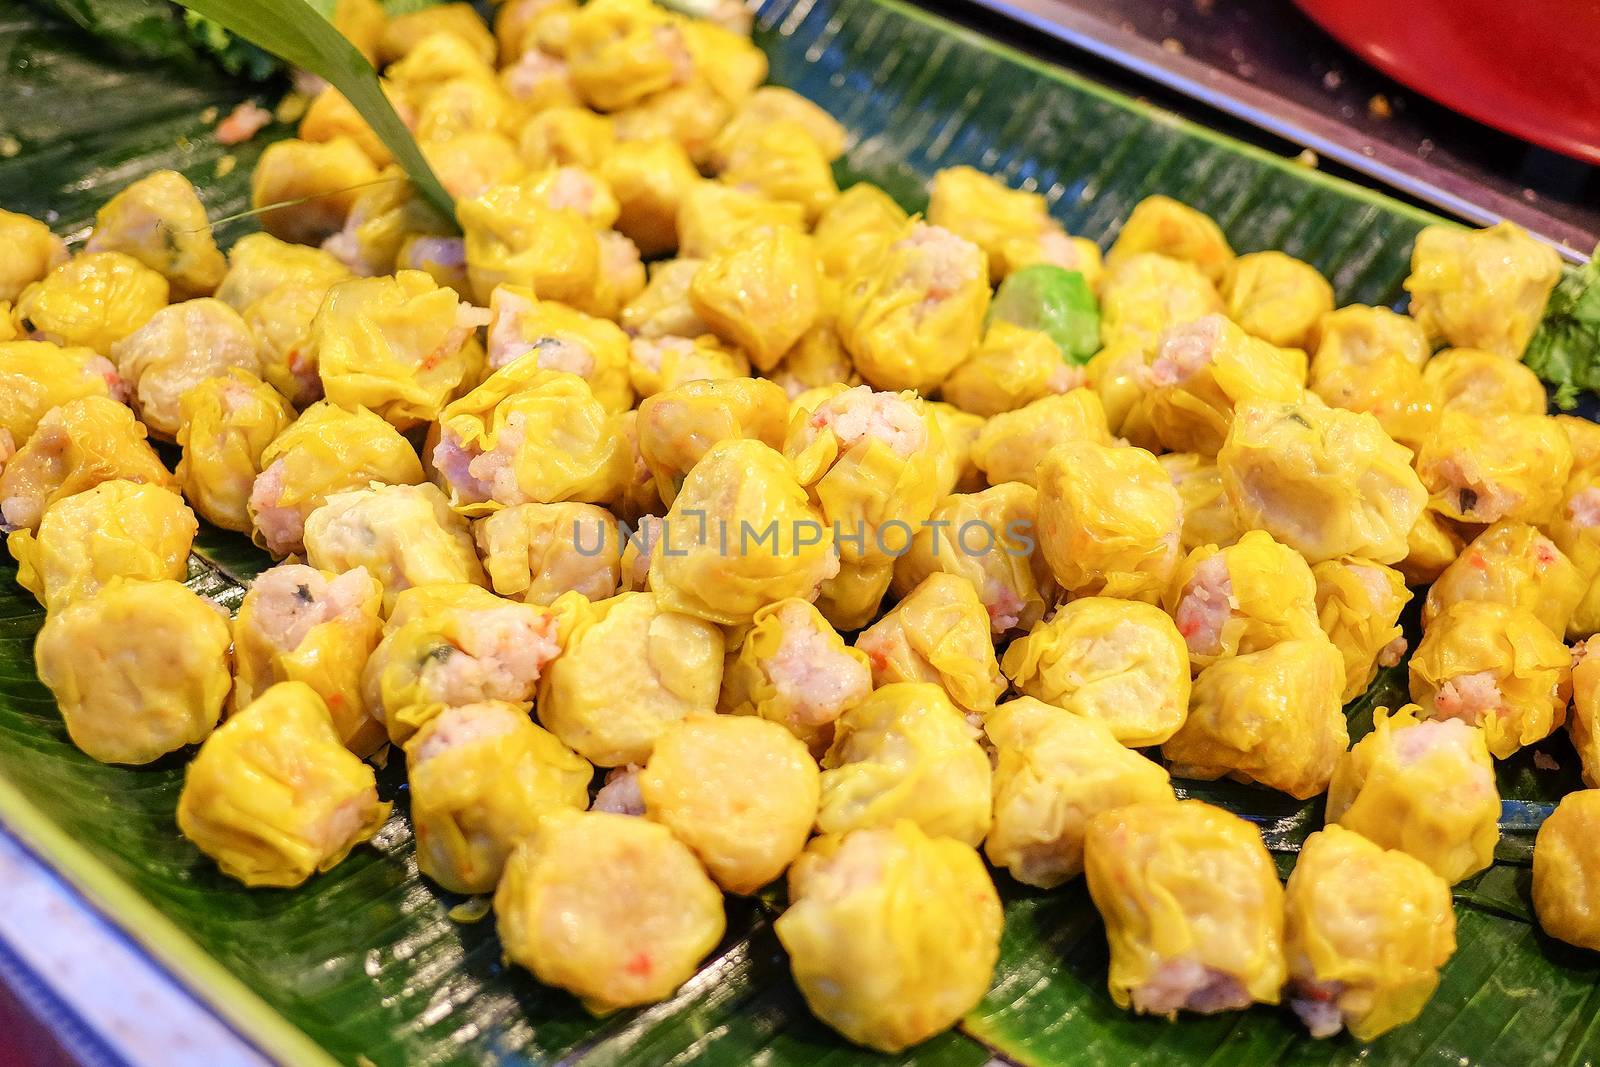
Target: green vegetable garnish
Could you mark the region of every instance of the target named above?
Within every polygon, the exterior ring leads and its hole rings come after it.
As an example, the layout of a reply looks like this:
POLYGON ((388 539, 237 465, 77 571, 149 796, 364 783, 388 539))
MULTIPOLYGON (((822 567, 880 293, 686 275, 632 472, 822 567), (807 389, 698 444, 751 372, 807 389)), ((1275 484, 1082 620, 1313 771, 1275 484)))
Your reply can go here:
POLYGON ((1000 320, 1043 332, 1055 341, 1065 359, 1074 364, 1085 364, 1100 348, 1099 315, 1097 302, 1081 273, 1046 264, 1036 264, 1013 272, 1003 280, 990 307, 989 321, 1000 320))
POLYGON ((1600 392, 1600 247, 1595 256, 1582 268, 1565 275, 1548 300, 1541 326, 1528 345, 1522 361, 1542 379, 1555 387, 1554 398, 1563 410, 1575 407, 1580 390, 1600 392))

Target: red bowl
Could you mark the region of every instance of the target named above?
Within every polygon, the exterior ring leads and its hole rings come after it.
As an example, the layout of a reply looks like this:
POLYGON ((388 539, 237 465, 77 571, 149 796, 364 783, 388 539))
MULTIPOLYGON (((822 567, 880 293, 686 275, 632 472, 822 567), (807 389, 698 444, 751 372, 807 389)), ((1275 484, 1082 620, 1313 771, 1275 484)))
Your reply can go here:
POLYGON ((1391 0, 1295 0, 1298 6, 1350 49, 1400 82, 1465 115, 1513 135, 1588 162, 1600 164, 1600 0, 1415 0, 1397 5, 1391 0))

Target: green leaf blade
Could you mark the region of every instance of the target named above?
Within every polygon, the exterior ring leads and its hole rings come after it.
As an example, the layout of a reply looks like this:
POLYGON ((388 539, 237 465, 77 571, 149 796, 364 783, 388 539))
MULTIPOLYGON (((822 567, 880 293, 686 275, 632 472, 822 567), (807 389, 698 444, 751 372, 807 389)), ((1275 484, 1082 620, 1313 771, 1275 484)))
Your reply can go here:
POLYGON ((455 223, 454 201, 439 181, 409 131, 384 94, 376 72, 366 58, 305 0, 183 0, 184 6, 297 67, 317 74, 340 91, 379 137, 425 199, 447 219, 455 223))

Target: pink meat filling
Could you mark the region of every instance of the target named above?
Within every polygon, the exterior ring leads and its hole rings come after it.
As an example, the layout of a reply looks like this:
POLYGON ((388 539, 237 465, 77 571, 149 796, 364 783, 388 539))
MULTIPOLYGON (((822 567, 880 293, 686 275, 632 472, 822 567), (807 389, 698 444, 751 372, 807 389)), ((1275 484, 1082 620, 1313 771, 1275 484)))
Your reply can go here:
POLYGON ((377 583, 362 566, 328 580, 317 568, 295 564, 285 564, 270 569, 256 578, 250 587, 255 606, 254 619, 256 628, 273 646, 284 651, 296 650, 315 627, 348 615, 355 615, 378 592, 377 583))
POLYGON ((1434 707, 1439 716, 1461 720, 1471 726, 1481 725, 1487 715, 1498 710, 1502 704, 1502 695, 1494 673, 1490 671, 1481 671, 1456 677, 1445 682, 1435 694, 1434 707))
POLYGON ((871 674, 866 666, 829 641, 816 626, 813 614, 800 605, 787 605, 778 614, 784 638, 775 653, 764 667, 781 700, 793 709, 791 714, 798 724, 815 727, 832 722, 871 691, 871 674))
POLYGON ((845 450, 865 437, 883 441, 898 457, 908 458, 924 447, 927 441, 927 428, 924 418, 903 398, 896 393, 877 392, 865 385, 852 388, 824 402, 813 414, 810 423, 814 430, 830 429, 845 450))
POLYGON ((428 737, 409 755, 413 766, 419 765, 451 749, 492 740, 508 735, 516 729, 517 722, 494 705, 486 705, 480 702, 447 708, 434 719, 428 737))
POLYGON ((655 548, 665 527, 664 521, 661 517, 647 515, 640 518, 637 527, 630 537, 630 542, 637 547, 638 551, 631 561, 631 570, 628 576, 633 589, 643 589, 647 587, 649 571, 655 548))
POLYGON ((911 234, 894 245, 894 250, 903 250, 909 253, 902 275, 898 280, 900 287, 926 293, 917 314, 922 317, 936 309, 937 305, 974 283, 985 261, 981 255, 974 255, 975 249, 970 242, 943 228, 918 222, 914 227, 911 234))
POLYGON ((1224 320, 1221 315, 1208 315, 1197 320, 1171 327, 1162 336, 1157 354, 1148 371, 1150 383, 1158 387, 1177 385, 1187 381, 1212 362, 1222 335, 1224 320))
POLYGON ((600 186, 591 175, 576 167, 563 166, 556 169, 545 191, 545 198, 549 207, 555 210, 570 210, 587 215, 600 192, 600 186))
POLYGON ((249 501, 249 511, 269 551, 279 557, 301 550, 304 531, 304 515, 298 507, 279 505, 285 486, 286 462, 281 458, 276 460, 254 480, 249 501))
POLYGON ((1475 761, 1471 755, 1475 738, 1473 727, 1458 719, 1424 720, 1396 732, 1394 743, 1395 760, 1401 768, 1409 768, 1438 752, 1451 753, 1460 768, 1452 777, 1453 786, 1467 799, 1494 792, 1496 788, 1492 770, 1475 761))
POLYGON ((1192 959, 1172 959, 1161 964, 1148 982, 1132 991, 1132 1000, 1136 1011, 1149 1014, 1166 1015, 1182 1010, 1205 1014, 1247 1008, 1253 999, 1238 978, 1202 964, 1192 959))
POLYGON ((991 621, 991 632, 998 636, 1019 626, 1021 612, 1024 606, 1023 598, 1012 588, 998 581, 991 580, 984 585, 983 600, 991 621))
POLYGON ((495 433, 493 447, 486 452, 473 443, 464 442, 452 429, 444 429, 432 455, 433 467, 448 483, 457 501, 464 504, 481 503, 492 500, 509 506, 529 502, 516 479, 515 456, 525 438, 525 415, 514 412, 495 433))
POLYGON ((560 653, 553 615, 532 605, 508 604, 504 606, 467 612, 462 616, 460 632, 464 635, 455 647, 446 646, 441 654, 432 655, 423 668, 423 687, 431 699, 449 705, 462 705, 487 700, 500 700, 514 703, 530 700, 543 668, 560 653))
POLYGON ((607 774, 603 787, 597 792, 590 810, 632 816, 643 816, 646 811, 638 780, 641 767, 633 763, 623 767, 614 768, 607 774))
POLYGON ((1480 477, 1456 459, 1448 458, 1439 462, 1433 470, 1436 479, 1442 480, 1447 493, 1453 495, 1460 512, 1474 523, 1491 523, 1499 521, 1516 508, 1521 499, 1517 493, 1489 479, 1480 477))
POLYGON ((1567 512, 1572 525, 1582 528, 1600 527, 1600 487, 1585 489, 1577 493, 1568 501, 1567 512))
POLYGON ((1234 609, 1232 584, 1225 557, 1219 553, 1208 558, 1197 566, 1194 576, 1187 585, 1174 613, 1175 623, 1193 654, 1210 656, 1222 652, 1222 632, 1234 609))

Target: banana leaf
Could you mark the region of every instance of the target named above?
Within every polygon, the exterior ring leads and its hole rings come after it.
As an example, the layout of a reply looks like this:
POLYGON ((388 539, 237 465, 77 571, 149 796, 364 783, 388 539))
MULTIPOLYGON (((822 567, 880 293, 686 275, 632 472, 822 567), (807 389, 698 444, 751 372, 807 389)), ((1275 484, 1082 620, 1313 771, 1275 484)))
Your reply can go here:
MULTIPOLYGON (((569 998, 503 963, 491 920, 419 878, 412 855, 403 776, 395 759, 380 772, 380 791, 397 809, 372 846, 299 890, 244 892, 176 834, 173 815, 186 753, 138 770, 97 765, 73 749, 31 663, 31 644, 43 614, 0 563, 0 818, 253 1041, 286 1064, 762 1064, 1099 1065, 1204 1063, 1574 1065, 1600 1061, 1600 960, 1549 941, 1528 918, 1528 836, 1552 800, 1575 783, 1576 757, 1560 740, 1546 746, 1561 770, 1542 770, 1529 755, 1501 766, 1508 816, 1500 864, 1457 890, 1461 946, 1423 1018, 1364 1049, 1345 1038, 1313 1043, 1284 1012, 1268 1009, 1174 1024, 1130 1017, 1114 1009, 1104 989, 1106 951, 1098 920, 1080 884, 1045 894, 999 878, 1007 916, 1001 960, 990 993, 958 1029, 896 1057, 869 1055, 844 1043, 807 1013, 770 925, 782 903, 774 895, 730 903, 729 935, 695 978, 667 1003, 595 1021, 569 998)), ((1319 266, 1345 302, 1397 304, 1413 236, 1432 216, 1202 129, 889 0, 765 0, 756 36, 771 58, 773 78, 830 107, 856 135, 839 177, 876 180, 913 210, 925 204, 924 180, 934 168, 969 162, 1046 193, 1059 220, 1105 245, 1138 198, 1164 191, 1216 216, 1238 249, 1282 248, 1319 266)), ((99 203, 145 170, 173 166, 197 181, 214 218, 232 218, 246 205, 249 164, 278 126, 248 145, 225 151, 210 138, 205 112, 247 99, 252 89, 208 72, 150 66, 129 70, 68 24, 51 21, 16 0, 0 0, 0 96, 25 103, 0 113, 0 132, 21 150, 0 160, 0 205, 50 218, 63 234, 81 234, 99 203)), ((1184 789, 1256 820, 1286 869, 1300 841, 1321 823, 1319 806, 1228 783, 1182 783, 1184 789)), ((231 608, 267 560, 241 537, 205 530, 190 566, 192 587, 231 608)), ((1403 700, 1403 671, 1387 671, 1349 711, 1354 735, 1369 729, 1373 705, 1403 700)), ((250 228, 248 218, 218 228, 225 244, 250 228)))

